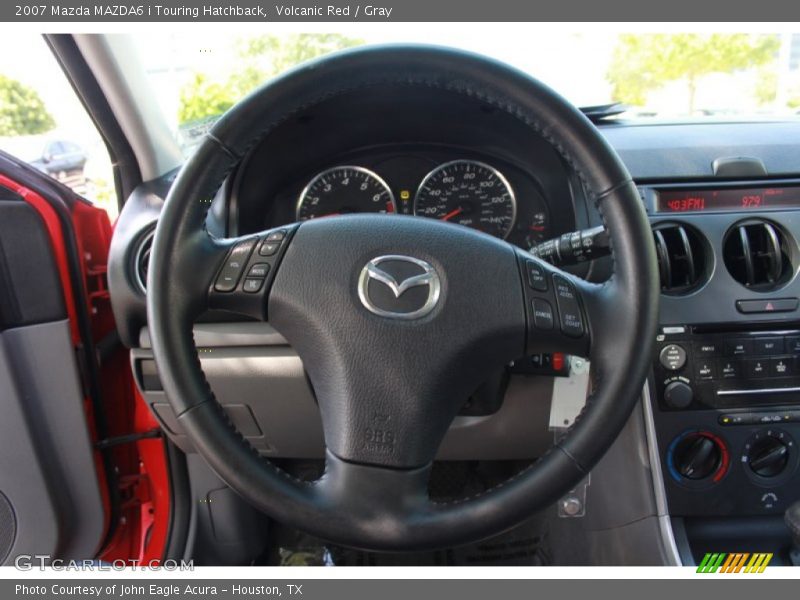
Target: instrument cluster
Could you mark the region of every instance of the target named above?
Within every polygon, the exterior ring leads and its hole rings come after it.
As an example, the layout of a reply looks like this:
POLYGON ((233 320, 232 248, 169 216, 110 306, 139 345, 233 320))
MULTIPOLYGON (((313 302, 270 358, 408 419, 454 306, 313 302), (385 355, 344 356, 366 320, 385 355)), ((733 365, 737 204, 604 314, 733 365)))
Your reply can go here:
MULTIPOLYGON (((312 177, 303 188, 296 201, 295 218, 300 221, 363 212, 407 214, 446 221, 475 229, 522 246, 530 247, 547 238, 550 228, 548 211, 543 196, 533 188, 525 185, 522 196, 501 169, 482 161, 459 159, 440 163, 430 167, 413 187, 408 176, 390 177, 397 165, 385 165, 386 177, 379 174, 376 169, 352 164, 338 165, 321 171, 312 177)), ((406 165, 405 172, 421 170, 406 165)))

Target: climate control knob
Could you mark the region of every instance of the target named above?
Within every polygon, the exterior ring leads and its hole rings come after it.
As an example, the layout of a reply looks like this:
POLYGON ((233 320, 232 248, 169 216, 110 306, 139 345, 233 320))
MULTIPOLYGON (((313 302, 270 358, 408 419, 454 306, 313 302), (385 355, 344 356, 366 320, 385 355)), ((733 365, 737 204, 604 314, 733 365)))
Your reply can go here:
POLYGON ((788 434, 778 429, 766 429, 755 432, 745 443, 743 459, 747 473, 757 480, 768 480, 777 483, 776 479, 782 479, 789 475, 797 461, 796 453, 794 449, 794 442, 788 434))
POLYGON ((682 381, 672 381, 665 386, 663 394, 665 403, 670 407, 676 409, 685 409, 692 403, 693 397, 693 391, 690 385, 682 381))
POLYGON ((730 462, 730 456, 726 445, 720 437, 708 431, 693 430, 685 432, 673 440, 668 450, 667 459, 669 470, 673 478, 681 484, 700 489, 718 482, 727 473, 730 462))

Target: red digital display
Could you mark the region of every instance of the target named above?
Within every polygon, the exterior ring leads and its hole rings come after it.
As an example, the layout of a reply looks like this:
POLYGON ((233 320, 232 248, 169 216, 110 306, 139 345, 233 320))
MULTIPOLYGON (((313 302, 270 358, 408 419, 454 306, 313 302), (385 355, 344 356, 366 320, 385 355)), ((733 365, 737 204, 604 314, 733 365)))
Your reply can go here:
POLYGON ((688 190, 661 190, 657 191, 656 212, 665 213, 700 212, 707 211, 745 211, 763 209, 800 207, 800 187, 771 187, 769 188, 739 188, 688 190))

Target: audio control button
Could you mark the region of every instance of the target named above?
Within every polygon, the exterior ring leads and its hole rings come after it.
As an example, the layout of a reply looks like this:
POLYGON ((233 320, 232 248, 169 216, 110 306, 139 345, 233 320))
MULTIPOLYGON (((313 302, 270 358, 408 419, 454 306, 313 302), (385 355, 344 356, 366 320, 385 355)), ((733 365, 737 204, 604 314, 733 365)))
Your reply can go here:
POLYGON ((718 363, 718 377, 721 379, 737 379, 741 377, 742 373, 741 364, 739 361, 731 359, 720 359, 718 363))
POLYGON ((710 360, 700 360, 695 363, 695 375, 698 381, 709 381, 716 378, 716 371, 714 361, 709 359, 710 360))
POLYGON ((793 373, 792 364, 792 358, 774 358, 770 360, 770 375, 777 377, 784 377, 789 376, 793 373))
POLYGON ((756 338, 754 341, 754 353, 760 355, 773 355, 782 354, 784 351, 784 345, 783 338, 777 337, 766 337, 764 338, 756 338))
POLYGON ((746 361, 746 375, 750 378, 761 378, 769 376, 769 361, 766 359, 752 359, 746 361))
POLYGON ((677 371, 684 367, 687 361, 687 354, 682 346, 675 344, 670 344, 662 348, 659 355, 659 361, 664 368, 670 371, 677 371))
POLYGON ((753 350, 753 345, 752 340, 746 339, 740 339, 738 340, 727 340, 724 344, 725 355, 730 356, 742 356, 752 354, 753 350))

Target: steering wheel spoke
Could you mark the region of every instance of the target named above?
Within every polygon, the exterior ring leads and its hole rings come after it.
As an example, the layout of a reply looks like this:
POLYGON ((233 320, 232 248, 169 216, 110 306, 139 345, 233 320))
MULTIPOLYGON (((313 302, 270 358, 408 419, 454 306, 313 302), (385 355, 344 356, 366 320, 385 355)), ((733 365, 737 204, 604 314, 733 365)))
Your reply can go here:
POLYGON ((296 226, 287 226, 237 238, 221 240, 216 242, 217 261, 219 266, 208 285, 208 308, 233 312, 261 320, 267 320, 268 294, 280 263, 296 226))

